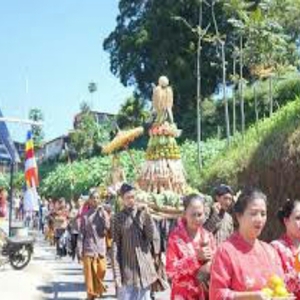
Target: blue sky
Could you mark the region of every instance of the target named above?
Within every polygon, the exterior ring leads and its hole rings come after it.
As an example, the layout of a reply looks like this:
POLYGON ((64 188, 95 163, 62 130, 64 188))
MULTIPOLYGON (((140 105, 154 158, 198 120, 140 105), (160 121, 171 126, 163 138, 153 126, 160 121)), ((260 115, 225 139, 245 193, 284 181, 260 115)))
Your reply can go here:
MULTIPOLYGON (((73 116, 78 112, 80 103, 84 100, 92 101, 87 89, 88 83, 92 81, 96 82, 99 90, 94 94, 92 105, 94 109, 106 112, 116 112, 122 103, 131 93, 131 89, 125 89, 116 77, 111 74, 109 67, 109 56, 102 48, 104 38, 115 28, 118 11, 118 0, 53 0, 49 1, 33 0, 12 0, 1 2, 0 17, 0 106, 4 115, 14 117, 26 118, 31 107, 37 107, 43 111, 45 118, 44 131, 48 140, 65 133, 72 128, 73 116)), ((13 137, 18 140, 25 140, 27 127, 19 125, 9 125, 13 137)))

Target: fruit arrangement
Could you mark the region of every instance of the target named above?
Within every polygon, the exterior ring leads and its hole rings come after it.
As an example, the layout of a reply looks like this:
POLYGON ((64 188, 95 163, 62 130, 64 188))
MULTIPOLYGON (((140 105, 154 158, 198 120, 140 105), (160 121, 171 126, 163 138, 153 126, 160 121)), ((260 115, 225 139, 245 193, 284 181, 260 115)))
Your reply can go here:
POLYGON ((181 158, 180 152, 180 148, 176 145, 166 145, 164 146, 152 147, 147 149, 146 155, 146 159, 149 160, 168 159, 172 159, 176 160, 181 158))
POLYGON ((181 204, 181 198, 178 194, 171 191, 164 191, 164 192, 160 194, 152 193, 148 193, 144 191, 140 190, 138 190, 136 194, 136 198, 138 202, 145 203, 151 203, 155 205, 159 208, 165 206, 170 206, 175 208, 179 208, 181 204))
POLYGON ((167 122, 162 123, 164 124, 155 123, 149 131, 149 135, 150 137, 157 136, 176 137, 178 137, 180 134, 180 130, 178 130, 176 125, 174 124, 175 123, 171 124, 167 122))
POLYGON ((268 281, 267 287, 263 288, 262 291, 264 294, 264 295, 270 299, 277 300, 277 299, 286 300, 290 300, 295 299, 292 293, 291 295, 286 288, 283 279, 276 275, 273 275, 268 281))
POLYGON ((125 148, 133 141, 138 137, 142 135, 144 131, 143 127, 139 127, 126 131, 119 131, 115 138, 108 144, 104 146, 103 145, 102 152, 105 154, 109 154, 113 152, 122 148, 125 148))
POLYGON ((171 137, 161 136, 154 136, 152 137, 151 137, 148 144, 148 148, 152 148, 159 147, 167 146, 172 147, 177 146, 177 144, 175 138, 171 137))

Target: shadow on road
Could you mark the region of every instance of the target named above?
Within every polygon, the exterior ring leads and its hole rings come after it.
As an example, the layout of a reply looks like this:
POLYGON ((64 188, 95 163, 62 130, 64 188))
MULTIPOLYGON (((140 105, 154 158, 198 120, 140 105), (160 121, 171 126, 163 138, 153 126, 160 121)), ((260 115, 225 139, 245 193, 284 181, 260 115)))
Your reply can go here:
POLYGON ((74 297, 74 294, 78 293, 84 293, 85 289, 85 285, 83 283, 73 282, 54 282, 37 288, 46 296, 42 299, 47 300, 72 300, 83 299, 81 298, 74 297), (73 294, 72 296, 66 296, 69 294, 73 294))

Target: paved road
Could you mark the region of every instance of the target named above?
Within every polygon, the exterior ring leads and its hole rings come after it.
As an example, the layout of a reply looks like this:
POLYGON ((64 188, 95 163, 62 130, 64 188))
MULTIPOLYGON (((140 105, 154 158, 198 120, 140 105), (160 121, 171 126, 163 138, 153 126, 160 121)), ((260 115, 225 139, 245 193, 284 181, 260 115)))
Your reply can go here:
MULTIPOLYGON (((33 259, 26 269, 19 271, 15 271, 8 265, 0 270, 0 300, 16 300, 20 299, 25 300, 79 300, 86 299, 83 274, 81 265, 72 261, 69 257, 58 260, 55 259, 55 253, 53 248, 39 238, 35 246, 35 251, 33 259)), ((106 279, 108 290, 102 299, 115 300, 115 292, 113 283, 111 270, 109 270, 106 279)))
MULTIPOLYGON (((0 270, 0 300, 16 300, 20 299, 25 300, 82 300, 86 298, 83 274, 81 265, 72 261, 69 257, 59 260, 55 260, 55 253, 53 247, 50 247, 42 238, 38 238, 36 243, 34 256, 32 261, 26 269, 21 271, 12 270, 9 265, 0 270)), ((105 282, 108 288, 107 292, 102 299, 111 300, 116 300, 115 293, 111 270, 109 268, 105 282)), ((169 292, 161 293, 157 298, 159 300, 169 300, 169 292)))

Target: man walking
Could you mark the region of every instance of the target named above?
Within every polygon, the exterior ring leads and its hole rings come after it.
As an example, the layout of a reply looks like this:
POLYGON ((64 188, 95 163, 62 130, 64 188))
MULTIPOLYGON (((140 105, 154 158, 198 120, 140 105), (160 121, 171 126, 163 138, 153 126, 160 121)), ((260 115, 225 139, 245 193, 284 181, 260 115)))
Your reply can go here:
POLYGON ((155 270, 153 258, 151 254, 151 245, 154 239, 155 229, 153 220, 146 208, 137 207, 135 200, 135 190, 131 185, 124 183, 120 190, 124 209, 114 216, 112 231, 113 238, 112 259, 113 271, 117 289, 117 295, 119 300, 150 300, 150 285, 157 280, 157 275, 155 270))
POLYGON ((205 229, 213 233, 215 237, 217 245, 218 245, 224 241, 233 233, 234 229, 234 224, 232 216, 228 212, 232 206, 234 193, 230 186, 222 184, 215 189, 215 202, 210 211, 209 216, 204 225, 205 229))

